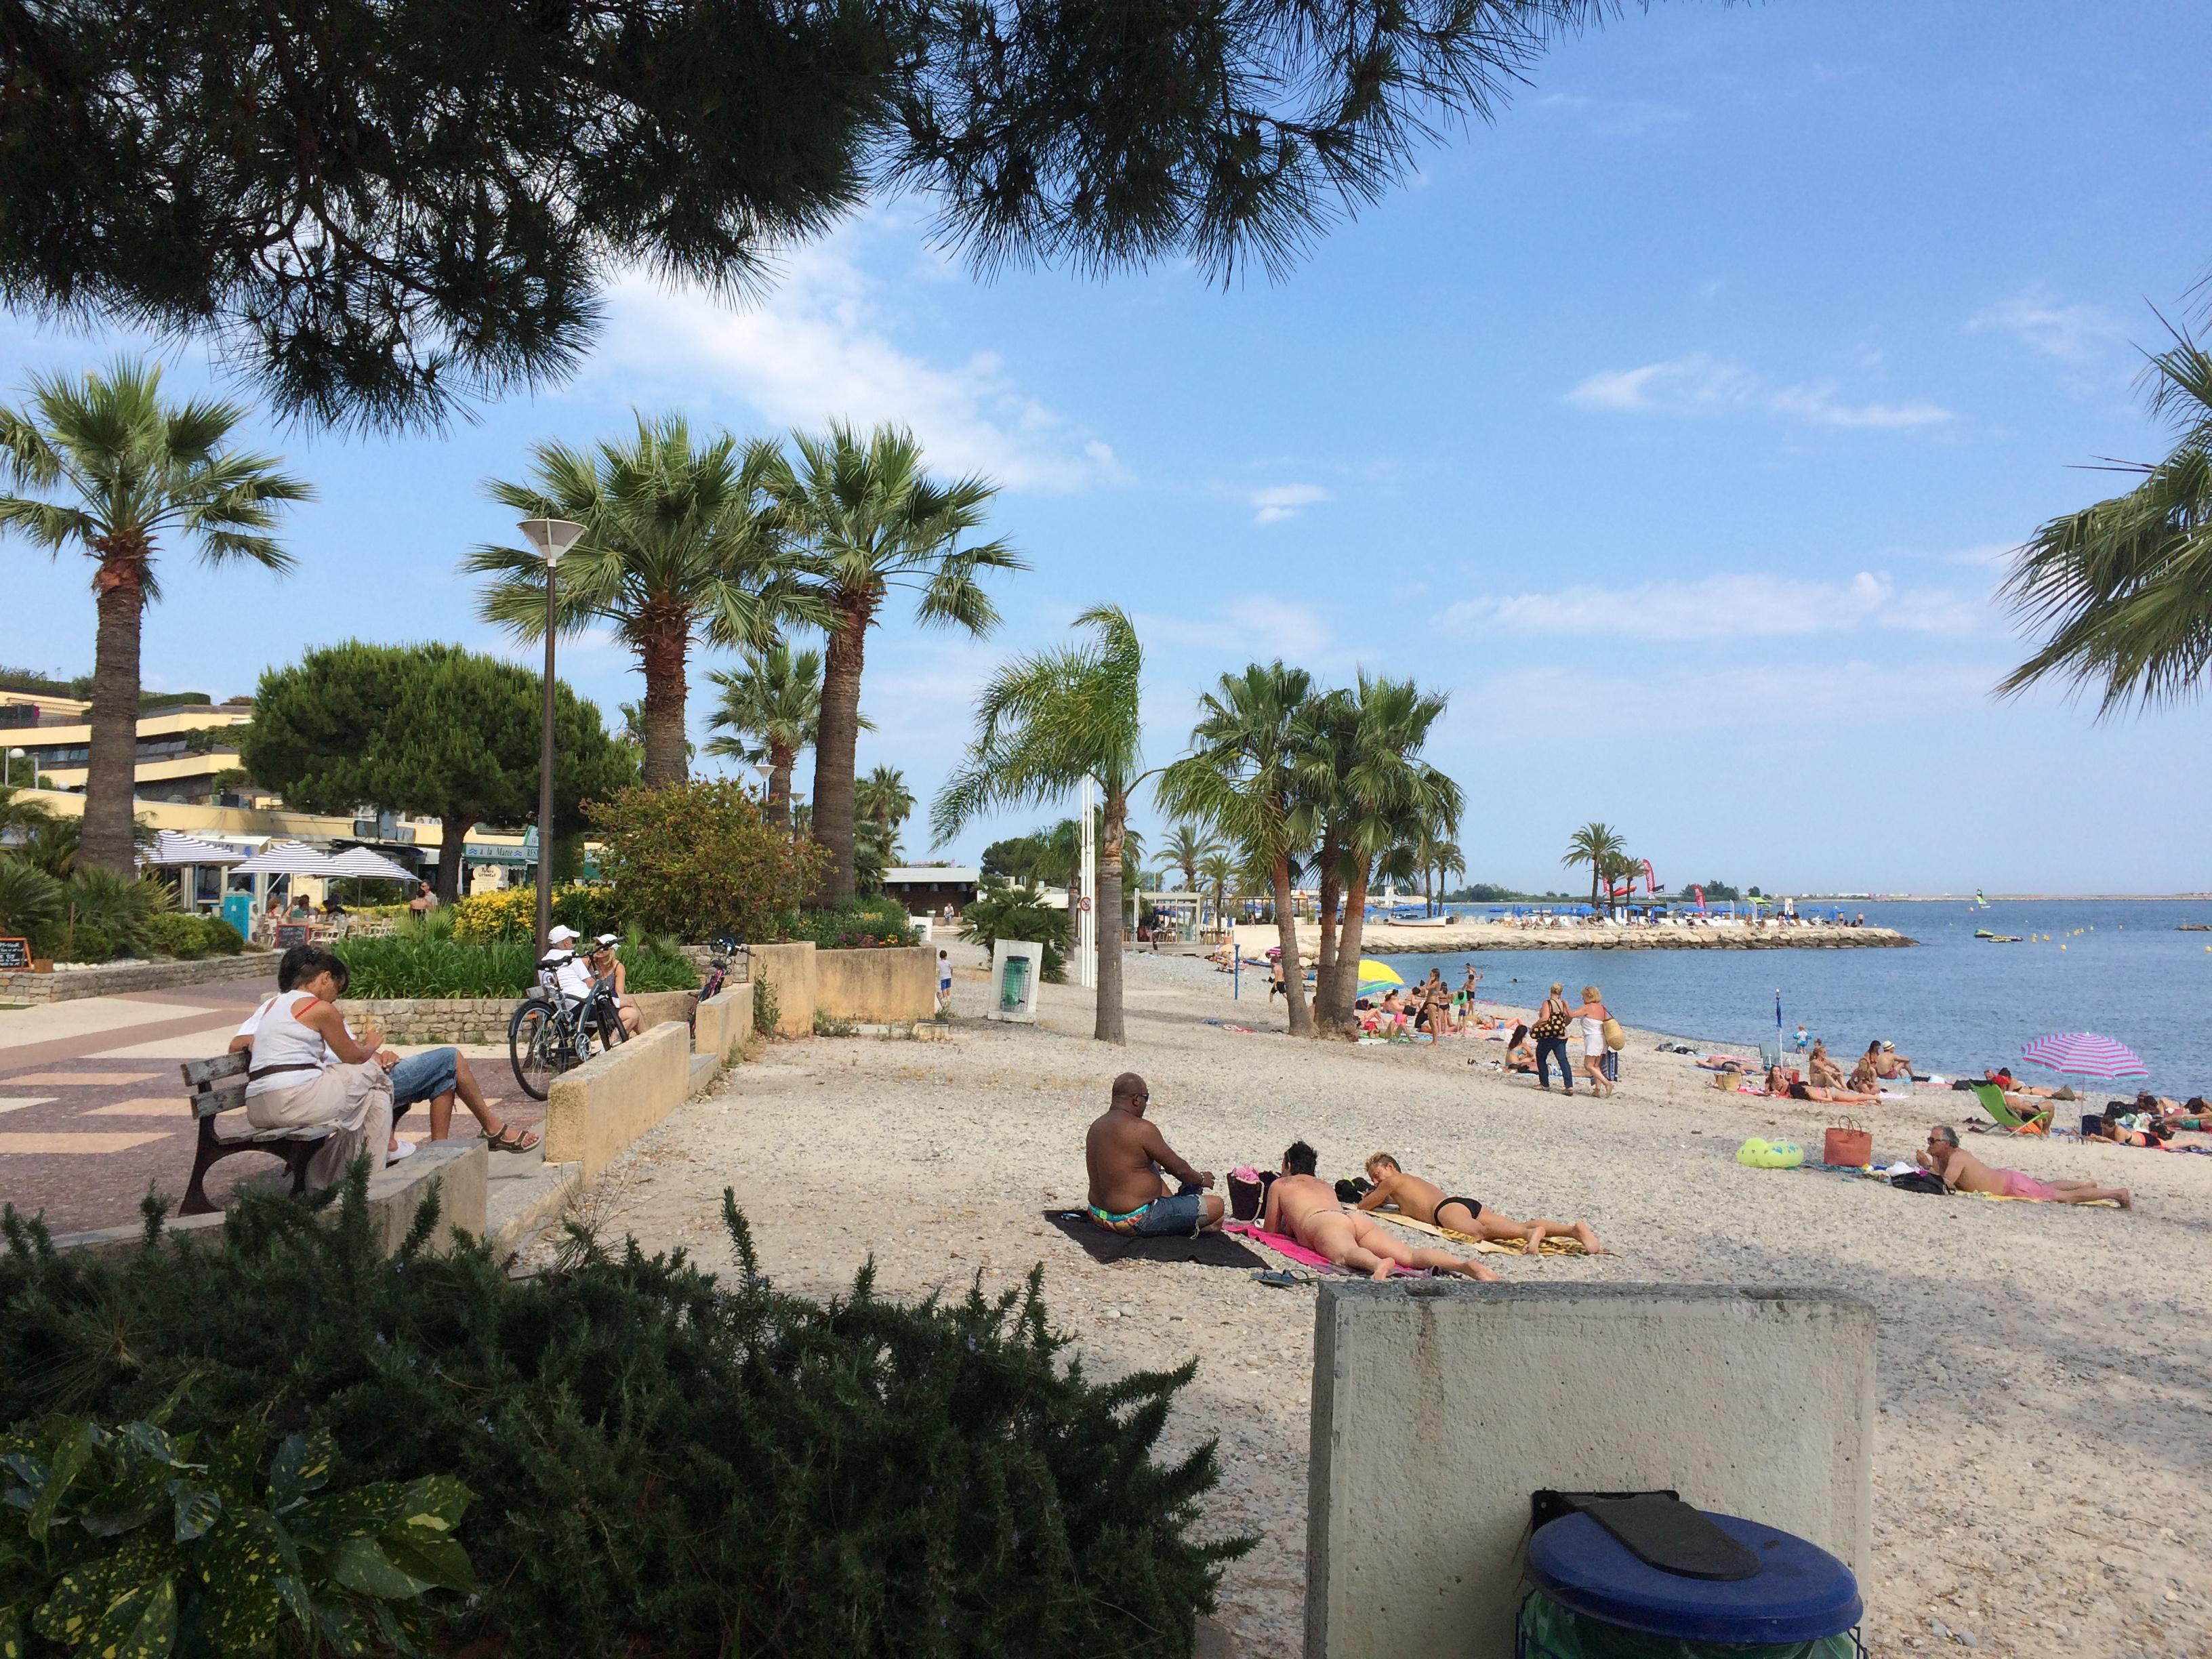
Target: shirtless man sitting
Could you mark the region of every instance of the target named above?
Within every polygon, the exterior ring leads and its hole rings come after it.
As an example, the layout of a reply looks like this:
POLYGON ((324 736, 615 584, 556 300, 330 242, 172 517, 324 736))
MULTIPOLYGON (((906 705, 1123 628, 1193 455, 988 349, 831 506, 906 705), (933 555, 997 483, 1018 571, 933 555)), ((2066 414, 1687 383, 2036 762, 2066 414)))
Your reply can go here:
POLYGON ((2073 1205, 2113 1200, 2124 1209, 2132 1209, 2131 1195, 2126 1188, 2104 1187, 2081 1181, 2044 1182, 2012 1170, 1987 1166, 1961 1149, 1955 1129, 1945 1124, 1930 1128, 1926 1149, 1915 1156, 1920 1166, 1941 1176, 1948 1188, 2041 1201, 2053 1201, 2073 1205))
POLYGON ((1109 1109, 1088 1128, 1085 1153, 1090 1214, 1096 1223, 1116 1232, 1138 1236, 1194 1236, 1202 1230, 1218 1230, 1224 1214, 1222 1197, 1203 1190, 1215 1186, 1213 1172, 1194 1170, 1173 1151, 1145 1115, 1150 1099, 1148 1085, 1139 1074, 1125 1072, 1112 1083, 1109 1109), (1171 1175, 1184 1186, 1181 1193, 1169 1184, 1164 1175, 1171 1175))
POLYGON ((1334 1263, 1368 1273, 1375 1280, 1388 1279, 1395 1266, 1457 1273, 1478 1280, 1495 1281, 1500 1276, 1479 1262, 1440 1250, 1412 1249, 1391 1236, 1389 1227, 1359 1212, 1345 1213, 1332 1187, 1316 1177, 1317 1153, 1301 1140, 1286 1150, 1279 1177, 1269 1186, 1262 1225, 1267 1231, 1290 1235, 1334 1263))
POLYGON ((1530 1223, 1516 1220, 1469 1198, 1448 1197, 1438 1186, 1404 1171, 1393 1155, 1378 1152, 1366 1161, 1365 1170, 1373 1186, 1358 1206, 1364 1212, 1393 1203, 1401 1215, 1490 1242, 1520 1241, 1524 1255, 1535 1255, 1546 1237, 1575 1238, 1589 1255, 1603 1253, 1587 1223, 1540 1219, 1530 1223))

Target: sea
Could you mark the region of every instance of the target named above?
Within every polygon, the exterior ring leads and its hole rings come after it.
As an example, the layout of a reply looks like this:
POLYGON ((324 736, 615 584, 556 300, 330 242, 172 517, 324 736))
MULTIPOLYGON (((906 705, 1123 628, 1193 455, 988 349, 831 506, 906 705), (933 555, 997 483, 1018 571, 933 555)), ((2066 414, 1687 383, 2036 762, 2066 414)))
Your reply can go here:
MULTIPOLYGON (((2177 1098, 2212 1092, 2212 933, 2179 931, 2184 923, 2212 927, 2212 900, 2056 899, 2031 901, 1843 902, 1843 910, 1917 941, 1908 949, 1528 951, 1384 955, 1409 982, 1437 966, 1455 988, 1468 962, 1482 974, 1481 995, 1506 1003, 1533 1005, 1555 979, 1573 994, 1593 983, 1623 1024, 1742 1053, 1775 1046, 1778 996, 1784 1045, 1793 1049, 1798 1022, 1847 1068, 1871 1039, 1888 1039, 1923 1072, 1968 1076, 2018 1059, 2024 1044, 2053 1031, 2095 1031, 2127 1045, 2150 1071, 2148 1083, 2092 1086, 2096 1095, 2146 1086, 2177 1098), (1976 930, 2021 936, 2015 945, 1977 939, 1976 930)), ((2030 1067, 2016 1067, 2025 1079, 2062 1081, 2030 1067)))

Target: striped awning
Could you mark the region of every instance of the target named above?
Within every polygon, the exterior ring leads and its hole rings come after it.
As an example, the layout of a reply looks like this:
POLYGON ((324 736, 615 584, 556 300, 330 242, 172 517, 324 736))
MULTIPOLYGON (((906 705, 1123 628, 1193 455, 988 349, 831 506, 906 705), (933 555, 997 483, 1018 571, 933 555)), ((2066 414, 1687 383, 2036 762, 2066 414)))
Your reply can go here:
POLYGON ((235 866, 234 873, 325 876, 331 873, 331 856, 296 841, 270 842, 252 856, 235 866))
POLYGON ((143 863, 161 867, 204 864, 237 864, 246 859, 247 854, 235 848, 218 845, 181 832, 163 830, 157 832, 155 848, 141 858, 143 863))
POLYGON ((417 879, 410 871, 368 848, 356 847, 328 858, 326 873, 332 876, 405 880, 417 879))

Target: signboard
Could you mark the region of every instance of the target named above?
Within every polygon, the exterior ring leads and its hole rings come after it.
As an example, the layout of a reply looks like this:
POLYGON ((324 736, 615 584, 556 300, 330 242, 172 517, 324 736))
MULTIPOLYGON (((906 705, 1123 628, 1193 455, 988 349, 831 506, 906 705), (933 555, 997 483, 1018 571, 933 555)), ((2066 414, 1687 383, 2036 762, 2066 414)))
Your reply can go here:
POLYGON ((0 969, 27 969, 32 963, 27 940, 21 938, 0 937, 0 969))
POLYGON ((279 951, 310 944, 312 937, 312 927, 306 923, 280 923, 274 930, 274 945, 279 951))

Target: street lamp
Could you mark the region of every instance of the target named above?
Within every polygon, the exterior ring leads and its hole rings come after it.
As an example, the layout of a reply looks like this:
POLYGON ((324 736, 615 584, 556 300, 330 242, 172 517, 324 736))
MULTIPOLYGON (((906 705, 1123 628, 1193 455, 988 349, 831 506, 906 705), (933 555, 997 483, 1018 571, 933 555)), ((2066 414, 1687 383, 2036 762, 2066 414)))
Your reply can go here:
POLYGON ((541 957, 546 951, 551 924, 550 869, 555 763, 555 655, 556 625, 555 569, 559 561, 586 534, 585 526, 571 521, 550 518, 531 518, 520 521, 519 528, 546 564, 546 604, 538 861, 536 884, 536 951, 541 957))
POLYGON ((771 781, 775 769, 772 761, 763 759, 754 763, 754 768, 762 781, 763 809, 769 805, 771 794, 771 781))

